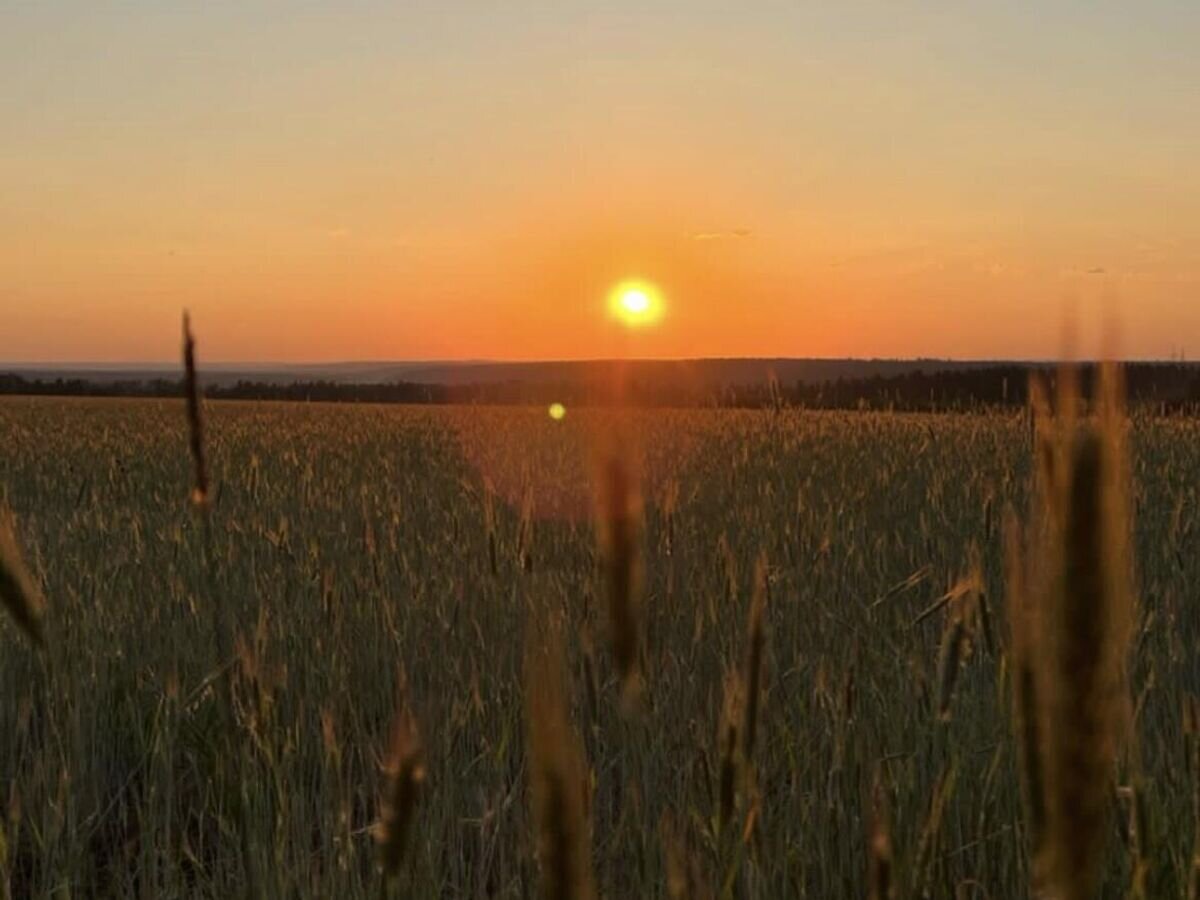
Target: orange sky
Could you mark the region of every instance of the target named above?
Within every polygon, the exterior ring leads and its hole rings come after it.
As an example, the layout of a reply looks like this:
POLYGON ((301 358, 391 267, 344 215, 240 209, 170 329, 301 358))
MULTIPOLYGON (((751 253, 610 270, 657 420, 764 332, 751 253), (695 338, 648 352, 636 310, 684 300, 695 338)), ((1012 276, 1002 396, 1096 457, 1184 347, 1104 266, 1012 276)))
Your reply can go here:
POLYGON ((150 361, 176 357, 181 309, 188 308, 209 361, 740 355, 1046 357, 1060 352, 1064 319, 1078 320, 1083 353, 1110 320, 1128 356, 1200 350, 1200 64, 1190 44, 1200 25, 1195 3, 998 5, 972 11, 868 2, 838 12, 701 2, 658 6, 513 3, 461 13, 433 3, 387 4, 362 1, 337 6, 308 3, 233 6, 135 3, 97 14, 88 4, 25 5, 0 17, 0 361, 150 361), (610 285, 635 276, 660 285, 668 313, 656 328, 622 337, 603 316, 610 285))

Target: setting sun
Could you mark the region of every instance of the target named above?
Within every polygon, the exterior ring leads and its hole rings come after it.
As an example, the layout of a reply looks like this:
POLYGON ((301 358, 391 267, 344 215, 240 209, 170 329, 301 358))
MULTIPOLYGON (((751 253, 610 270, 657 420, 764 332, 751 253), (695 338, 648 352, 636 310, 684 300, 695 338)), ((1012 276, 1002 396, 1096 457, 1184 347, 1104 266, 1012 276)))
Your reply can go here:
POLYGON ((635 289, 627 292, 622 296, 622 305, 625 310, 633 314, 643 314, 649 307, 649 299, 644 291, 635 289))
POLYGON ((646 282, 632 280, 623 282, 615 287, 609 296, 609 311, 612 316, 627 326, 638 327, 655 323, 663 316, 663 304, 661 295, 656 287, 646 282))

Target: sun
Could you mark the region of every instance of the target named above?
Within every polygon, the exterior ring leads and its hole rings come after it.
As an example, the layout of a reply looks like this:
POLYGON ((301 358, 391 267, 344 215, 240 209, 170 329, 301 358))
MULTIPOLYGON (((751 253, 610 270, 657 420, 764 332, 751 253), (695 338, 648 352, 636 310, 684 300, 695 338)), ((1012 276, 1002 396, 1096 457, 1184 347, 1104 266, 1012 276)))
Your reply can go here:
POLYGON ((650 301, 648 296, 644 290, 636 289, 631 289, 623 294, 621 298, 622 306, 626 312, 635 315, 642 315, 647 311, 650 305, 650 301))
POLYGON ((617 285, 609 295, 609 313, 614 318, 629 327, 641 327, 653 324, 660 320, 663 314, 663 303, 661 294, 655 286, 647 282, 638 280, 627 280, 617 285))

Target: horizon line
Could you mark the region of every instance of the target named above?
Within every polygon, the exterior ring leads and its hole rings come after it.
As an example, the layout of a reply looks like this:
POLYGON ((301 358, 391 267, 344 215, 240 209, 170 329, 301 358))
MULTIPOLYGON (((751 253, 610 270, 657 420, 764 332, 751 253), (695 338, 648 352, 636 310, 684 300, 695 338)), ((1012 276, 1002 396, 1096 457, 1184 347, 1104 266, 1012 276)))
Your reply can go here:
MULTIPOLYGON (((929 362, 963 364, 1057 365, 1063 363, 1092 363, 1107 361, 1102 357, 1070 359, 1020 356, 1006 357, 903 356, 736 356, 657 356, 635 357, 527 358, 510 359, 496 358, 346 359, 326 360, 274 360, 222 359, 200 362, 200 368, 217 366, 225 368, 314 367, 407 365, 414 366, 560 365, 567 364, 625 363, 784 362, 895 362, 906 363, 929 362)), ((170 369, 182 367, 178 360, 126 361, 96 360, 55 360, 9 361, 0 359, 0 369, 57 369, 70 370, 139 368, 144 369, 170 369)), ((1115 359, 1122 363, 1187 363, 1190 359, 1155 356, 1131 356, 1115 359)))

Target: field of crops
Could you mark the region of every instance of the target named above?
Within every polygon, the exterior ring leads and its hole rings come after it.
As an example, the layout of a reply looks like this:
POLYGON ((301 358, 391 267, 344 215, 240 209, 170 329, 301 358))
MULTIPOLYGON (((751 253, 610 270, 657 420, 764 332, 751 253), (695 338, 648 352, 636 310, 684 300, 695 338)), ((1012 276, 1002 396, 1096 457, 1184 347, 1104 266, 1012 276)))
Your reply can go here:
MULTIPOLYGON (((539 410, 214 403, 205 407, 208 511, 188 503, 193 478, 183 401, 12 399, 0 400, 0 500, 11 509, 24 559, 46 599, 44 651, 0 616, 0 897, 509 897, 578 896, 631 897, 972 897, 1028 897, 1032 860, 1013 723, 1004 543, 1006 512, 1027 517, 1034 453, 1025 415, 936 416, 780 411, 570 411, 560 423, 539 410), (598 533, 594 475, 616 456, 641 485, 627 568, 640 576, 635 675, 622 679, 613 651, 611 549, 598 533), (415 798, 394 878, 381 874, 376 822, 406 813, 415 798), (409 764, 409 796, 394 798, 397 763, 409 764), (530 652, 551 641, 562 653, 530 652)), ((1191 694, 1198 691, 1200 422, 1136 417, 1130 442, 1137 597, 1129 675, 1133 737, 1104 785, 1103 896, 1187 896, 1193 873, 1196 782, 1191 694)))

